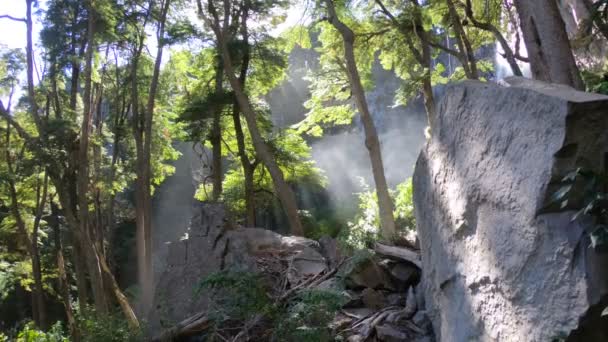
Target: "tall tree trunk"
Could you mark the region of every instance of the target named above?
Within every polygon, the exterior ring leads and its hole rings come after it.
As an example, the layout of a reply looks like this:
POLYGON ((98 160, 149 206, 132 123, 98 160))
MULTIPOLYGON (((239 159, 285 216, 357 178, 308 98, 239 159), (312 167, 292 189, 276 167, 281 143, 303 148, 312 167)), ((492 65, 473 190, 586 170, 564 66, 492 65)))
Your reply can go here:
POLYGON ((396 231, 393 213, 393 206, 384 172, 380 143, 372 117, 370 113, 356 63, 354 51, 355 36, 353 31, 342 22, 338 18, 334 5, 333 0, 325 0, 327 7, 329 21, 342 36, 344 44, 344 49, 347 72, 352 93, 363 124, 366 138, 365 143, 369 153, 379 206, 381 226, 381 232, 384 239, 389 240, 393 239, 396 231))
POLYGON ((26 224, 19 210, 19 200, 14 180, 15 174, 12 163, 12 157, 10 151, 11 124, 7 119, 6 142, 6 159, 8 174, 8 179, 10 199, 10 206, 11 212, 15 220, 18 230, 24 241, 31 261, 34 281, 34 289, 32 292, 32 309, 35 323, 40 329, 45 329, 47 324, 46 319, 46 310, 44 300, 44 291, 42 282, 42 278, 40 262, 37 246, 37 239, 33 240, 37 235, 30 236, 27 229, 26 224))
POLYGON ((393 25, 403 36, 410 51, 420 65, 425 70, 422 80, 422 92, 424 100, 425 109, 427 114, 429 133, 435 120, 436 112, 432 83, 432 58, 429 34, 424 28, 421 17, 419 5, 417 0, 411 0, 415 8, 413 13, 414 23, 414 32, 420 43, 420 51, 415 45, 410 36, 410 32, 388 9, 381 0, 375 0, 382 12, 386 15, 393 25))
MULTIPOLYGON (((237 142, 238 151, 243 169, 244 177, 245 198, 246 210, 246 225, 249 227, 256 227, 256 222, 255 190, 254 187, 254 174, 258 163, 257 159, 253 163, 249 158, 245 146, 245 137, 240 118, 239 103, 235 100, 233 107, 233 118, 237 142)), ((244 49, 243 56, 241 61, 238 81, 243 89, 245 88, 251 58, 249 46, 249 40, 246 19, 247 21, 247 12, 243 11, 240 31, 242 36, 244 49)))
POLYGON ((488 22, 482 22, 476 19, 474 14, 471 0, 466 0, 465 11, 467 17, 475 27, 492 33, 501 46, 503 50, 504 54, 503 56, 507 61, 511 68, 514 75, 517 76, 523 76, 522 72, 518 64, 514 54, 507 41, 497 27, 488 22))
POLYGON ((95 48, 94 38, 95 22, 95 14, 91 0, 88 1, 88 15, 89 15, 87 32, 88 38, 88 43, 85 61, 86 65, 84 70, 85 86, 83 100, 83 117, 79 144, 78 167, 78 213, 81 237, 83 237, 86 244, 86 256, 95 306, 98 313, 103 314, 108 312, 109 308, 103 285, 103 280, 100 267, 99 255, 93 252, 92 248, 94 244, 91 232, 91 225, 89 221, 88 202, 89 172, 89 159, 88 157, 90 133, 92 122, 92 74, 93 52, 95 48))
POLYGON ((233 120, 235 129, 235 133, 237 142, 238 154, 241 162, 244 175, 244 180, 246 212, 246 227, 255 227, 256 225, 255 200, 254 185, 254 176, 255 166, 250 161, 247 155, 247 152, 245 148, 245 139, 242 126, 241 124, 240 115, 238 104, 233 104, 233 120))
MULTIPOLYGON (((252 140, 256 153, 270 173, 274 185, 275 191, 282 205, 288 219, 290 226, 291 234, 300 236, 304 235, 303 227, 299 217, 297 204, 295 194, 286 182, 283 174, 269 146, 262 136, 257 124, 255 111, 243 87, 235 75, 227 40, 230 39, 228 31, 229 29, 227 20, 225 20, 223 27, 220 27, 219 20, 216 13, 214 16, 216 19, 212 26, 216 35, 220 49, 226 73, 231 86, 235 94, 236 99, 245 118, 252 140)), ((247 5, 243 10, 243 25, 247 25, 247 5)), ((229 0, 224 0, 225 7, 230 7, 229 0)), ((211 2, 210 9, 215 12, 211 2)))
POLYGON ((555 0, 539 0, 535 1, 521 0, 515 0, 517 12, 520 18, 521 28, 528 53, 533 77, 539 80, 567 85, 580 90, 584 90, 584 85, 574 58, 564 23, 555 0))
MULTIPOLYGON (((212 157, 213 159, 212 164, 213 190, 212 197, 214 201, 218 201, 222 192, 222 178, 223 174, 222 170, 221 123, 221 114, 224 106, 218 104, 216 109, 214 111, 212 130, 210 136, 210 141, 212 145, 212 157)), ((218 57, 218 60, 216 68, 215 87, 215 93, 219 96, 223 91, 223 67, 221 62, 221 58, 218 57)))
POLYGON ((32 267, 36 289, 39 294, 36 301, 37 305, 38 316, 43 328, 47 328, 46 307, 44 300, 44 292, 42 278, 42 270, 38 245, 38 241, 40 222, 47 199, 48 187, 48 175, 45 171, 42 187, 42 191, 39 184, 37 187, 37 196, 36 204, 37 202, 36 212, 32 234, 32 267))
MULTIPOLYGON (((141 303, 143 312, 147 312, 151 306, 153 298, 154 284, 152 257, 152 228, 151 215, 152 211, 151 182, 151 162, 152 130, 156 96, 158 87, 164 47, 165 26, 171 0, 165 0, 160 3, 161 9, 157 31, 157 41, 158 41, 156 58, 146 106, 143 121, 143 134, 141 137, 140 148, 144 149, 138 153, 138 167, 139 203, 135 208, 140 211, 136 216, 137 220, 138 254, 138 278, 142 294, 141 303)), ((153 0, 149 5, 153 5, 153 0)))
POLYGON ((61 239, 61 235, 59 223, 59 211, 55 204, 51 201, 51 225, 54 233, 55 251, 58 273, 58 285, 67 320, 69 331, 73 342, 80 342, 80 333, 76 323, 71 301, 70 294, 68 276, 65 265, 65 261, 63 251, 63 245, 61 239))
POLYGON ((451 23, 454 29, 457 44, 461 52, 464 56, 466 61, 463 65, 465 69, 465 73, 468 72, 467 77, 471 79, 478 79, 479 77, 476 61, 474 56, 474 52, 471 45, 467 35, 463 27, 462 26, 460 17, 455 7, 453 0, 446 0, 450 17, 451 19, 451 23))

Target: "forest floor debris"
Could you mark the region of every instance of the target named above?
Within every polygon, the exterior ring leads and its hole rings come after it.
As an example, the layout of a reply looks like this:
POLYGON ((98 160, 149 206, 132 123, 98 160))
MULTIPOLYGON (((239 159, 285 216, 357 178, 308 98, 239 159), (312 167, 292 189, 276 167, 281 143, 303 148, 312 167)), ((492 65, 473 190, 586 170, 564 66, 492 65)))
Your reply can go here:
MULTIPOLYGON (((434 341, 431 324, 425 313, 418 284, 420 277, 420 257, 415 249, 376 244, 374 250, 360 251, 348 256, 339 248, 335 240, 324 238, 320 244, 311 244, 296 251, 270 249, 255 251, 255 258, 260 279, 264 279, 265 295, 274 309, 270 310, 267 306, 260 306, 259 311, 237 320, 231 317, 212 318, 212 311, 200 312, 166 330, 155 339, 159 341, 180 340, 188 336, 213 337, 225 341, 254 341, 277 340, 277 329, 284 329, 290 337, 283 337, 284 340, 301 336, 313 336, 317 339, 331 341, 376 341, 381 342, 404 341, 434 341), (327 309, 330 305, 322 302, 320 293, 332 294, 341 299, 333 311, 327 309), (316 293, 319 307, 305 307, 308 293, 316 293), (319 325, 327 334, 313 335, 305 334, 319 334, 319 325), (279 316, 275 310, 284 310, 279 316)), ((210 297, 214 300, 219 294, 211 292, 210 297)))

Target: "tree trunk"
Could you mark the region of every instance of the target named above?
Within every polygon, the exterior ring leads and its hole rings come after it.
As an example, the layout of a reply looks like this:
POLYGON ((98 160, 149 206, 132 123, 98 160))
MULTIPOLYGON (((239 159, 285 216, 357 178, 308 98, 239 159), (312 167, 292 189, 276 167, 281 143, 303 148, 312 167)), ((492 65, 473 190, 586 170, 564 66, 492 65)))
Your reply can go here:
POLYGON ((539 80, 567 85, 580 90, 584 90, 584 85, 574 58, 564 23, 555 0, 539 0, 535 1, 515 0, 517 12, 520 18, 521 28, 528 53, 533 77, 539 80))
POLYGON ((42 270, 38 245, 38 239, 40 223, 46 203, 48 190, 48 176, 45 171, 42 187, 42 193, 40 189, 40 185, 37 186, 37 201, 36 215, 34 220, 34 224, 31 241, 32 245, 32 268, 34 276, 36 291, 38 294, 36 299, 38 315, 40 321, 43 329, 47 327, 46 310, 46 306, 44 300, 44 292, 42 278, 42 270))
POLYGON ((477 20, 474 14, 471 0, 466 0, 465 10, 467 18, 471 21, 474 26, 478 28, 492 33, 501 46, 504 52, 503 56, 507 61, 511 68, 514 75, 517 76, 523 76, 522 72, 518 65, 514 54, 507 41, 497 27, 488 22, 481 22, 477 20))
POLYGON ((83 100, 83 118, 79 143, 78 170, 78 212, 80 227, 79 225, 80 232, 86 244, 86 257, 95 306, 98 313, 103 314, 108 312, 109 308, 103 285, 103 281, 100 268, 100 261, 97 255, 92 252, 91 248, 94 243, 91 236, 88 207, 89 165, 89 161, 88 154, 92 115, 92 66, 93 52, 95 45, 93 40, 95 24, 95 14, 92 6, 92 2, 88 2, 88 43, 86 55, 84 75, 85 79, 85 86, 83 100))
POLYGON ((10 208, 16 222, 17 228, 25 243, 31 261, 34 280, 34 289, 32 292, 32 304, 33 318, 38 328, 46 329, 46 311, 44 301, 44 293, 42 279, 40 261, 37 246, 37 240, 33 240, 36 235, 30 237, 24 220, 19 210, 19 201, 14 179, 15 175, 12 164, 12 157, 10 153, 10 138, 11 124, 7 119, 6 142, 6 159, 8 174, 8 181, 10 197, 10 208))
POLYGON ((340 21, 335 10, 333 0, 325 0, 327 6, 329 21, 343 37, 346 66, 352 93, 364 127, 366 141, 365 142, 370 157, 379 205, 382 237, 389 241, 393 239, 396 231, 393 213, 393 206, 384 172, 380 143, 374 123, 368 107, 355 59, 354 48, 355 37, 354 33, 350 28, 340 21))
MULTIPOLYGON (((219 20, 213 25, 220 48, 225 70, 239 106, 245 118, 252 140, 256 153, 270 173, 274 185, 275 191, 281 203, 289 221, 291 234, 300 236, 304 235, 303 227, 299 217, 297 204, 295 194, 286 182, 283 174, 269 146, 264 140, 260 131, 257 125, 256 114, 243 87, 235 75, 227 40, 228 38, 228 27, 219 28, 219 20)), ((244 19, 241 25, 247 25, 247 9, 245 9, 243 15, 244 19)))
POLYGON ((156 96, 158 87, 164 46, 165 25, 171 0, 165 0, 161 2, 161 13, 159 19, 157 33, 157 53, 146 107, 143 120, 143 134, 141 137, 140 148, 144 149, 138 153, 138 167, 139 203, 136 207, 139 211, 137 215, 138 259, 138 272, 139 283, 142 295, 141 302, 143 313, 147 312, 151 306, 153 298, 154 284, 152 257, 152 226, 151 217, 152 212, 151 181, 151 162, 152 130, 156 96))
POLYGON ((233 120, 235 129, 235 133, 237 141, 238 153, 242 166, 245 181, 244 185, 245 191, 246 217, 246 227, 255 227, 256 223, 254 183, 254 176, 255 166, 250 161, 247 155, 247 152, 245 148, 245 139, 241 123, 238 104, 233 104, 233 120))
POLYGON ((63 246, 61 240, 61 234, 59 224, 59 213, 55 204, 51 202, 51 214, 52 220, 51 225, 54 231, 55 249, 58 273, 58 285, 67 320, 69 330, 72 341, 79 342, 80 340, 80 334, 75 320, 74 313, 71 302, 68 277, 65 265, 65 261, 63 251, 63 246))
POLYGON ((466 61, 463 65, 468 78, 473 79, 478 79, 479 76, 473 50, 469 40, 465 31, 461 23, 460 17, 455 7, 453 0, 446 0, 450 17, 451 17, 451 22, 454 29, 457 44, 461 52, 464 56, 466 61))
MULTIPOLYGON (((218 201, 222 192, 222 178, 223 174, 222 169, 221 124, 221 116, 223 105, 217 104, 217 107, 214 111, 212 131, 210 135, 210 141, 212 145, 212 149, 213 159, 212 164, 213 186, 213 190, 212 197, 214 201, 218 201)), ((215 93, 219 96, 223 91, 223 69, 221 61, 221 58, 218 58, 218 65, 216 66, 215 89, 215 93)))

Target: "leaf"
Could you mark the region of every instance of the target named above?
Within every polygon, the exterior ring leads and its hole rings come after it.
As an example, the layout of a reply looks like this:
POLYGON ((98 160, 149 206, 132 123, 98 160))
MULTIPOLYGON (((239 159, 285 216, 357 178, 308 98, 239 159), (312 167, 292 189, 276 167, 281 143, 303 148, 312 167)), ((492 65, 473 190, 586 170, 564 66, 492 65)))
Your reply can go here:
POLYGON ((601 314, 602 317, 608 316, 608 306, 605 308, 604 309, 601 314))
POLYGON ((581 168, 578 168, 574 170, 569 172, 562 178, 562 182, 573 182, 575 181, 577 176, 580 174, 581 168))
POLYGON ((602 250, 608 247, 608 228, 604 225, 598 225, 594 231, 590 234, 591 246, 592 247, 597 250, 602 250))
POLYGON ((569 193, 573 186, 572 184, 568 184, 561 187, 554 193, 552 195, 549 200, 549 203, 555 203, 560 201, 565 198, 565 196, 569 193))

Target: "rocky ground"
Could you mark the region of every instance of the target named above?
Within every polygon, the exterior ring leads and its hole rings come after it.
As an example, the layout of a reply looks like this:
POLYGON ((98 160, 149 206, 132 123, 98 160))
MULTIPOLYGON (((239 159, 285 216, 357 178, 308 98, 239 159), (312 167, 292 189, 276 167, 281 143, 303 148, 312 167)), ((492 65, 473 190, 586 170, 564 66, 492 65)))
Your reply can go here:
MULTIPOLYGON (((150 325, 157 340, 185 340, 206 334, 213 324, 213 293, 193 297, 193 289, 200 280, 219 271, 238 268, 258 275, 265 280, 266 296, 278 305, 294 307, 299 299, 298 294, 311 290, 320 290, 340 294, 343 299, 340 307, 325 324, 331 332, 331 339, 346 341, 434 341, 431 324, 426 314, 424 301, 419 283, 421 273, 419 253, 413 248, 376 244, 372 250, 347 255, 332 238, 323 238, 319 241, 296 237, 286 237, 267 230, 255 228, 231 227, 225 222, 222 207, 206 205, 198 209, 192 221, 188 237, 171 245, 167 267, 157 286, 155 308, 150 316, 150 325)), ((261 312, 237 322, 226 320, 225 327, 215 331, 223 339, 229 341, 260 341, 272 339, 267 317, 261 312)), ((307 329, 303 326, 291 329, 307 329)))

